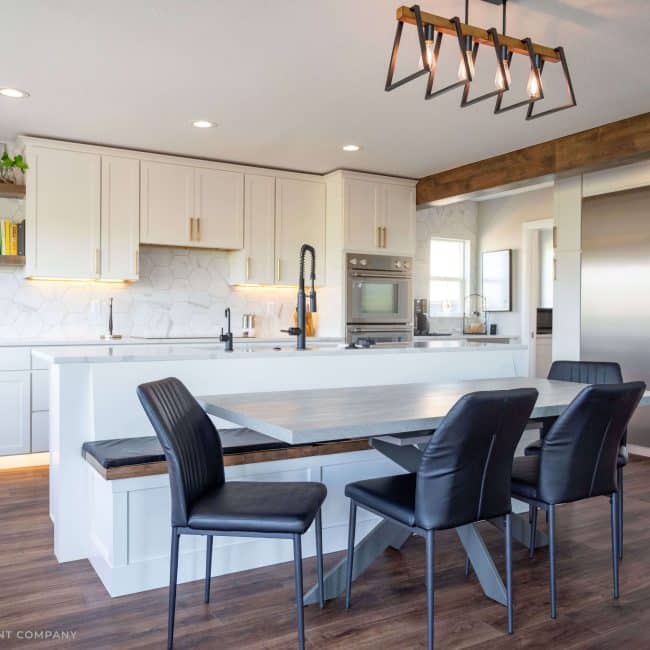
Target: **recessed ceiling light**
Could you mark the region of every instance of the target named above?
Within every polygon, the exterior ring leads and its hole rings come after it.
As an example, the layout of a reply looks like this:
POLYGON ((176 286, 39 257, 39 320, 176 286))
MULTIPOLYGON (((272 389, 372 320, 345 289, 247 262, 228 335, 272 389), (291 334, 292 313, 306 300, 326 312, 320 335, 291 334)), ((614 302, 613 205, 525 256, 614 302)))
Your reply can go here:
POLYGON ((358 145, 350 144, 342 146, 342 149, 347 152, 356 152, 360 150, 362 148, 358 145))
POLYGON ((216 125, 212 122, 205 120, 197 120, 192 123, 194 127, 199 128, 211 128, 215 126, 216 125))
POLYGON ((2 87, 4 88, 0 88, 0 95, 10 98, 20 99, 21 98, 25 98, 29 96, 29 93, 25 91, 19 89, 7 87, 2 87))

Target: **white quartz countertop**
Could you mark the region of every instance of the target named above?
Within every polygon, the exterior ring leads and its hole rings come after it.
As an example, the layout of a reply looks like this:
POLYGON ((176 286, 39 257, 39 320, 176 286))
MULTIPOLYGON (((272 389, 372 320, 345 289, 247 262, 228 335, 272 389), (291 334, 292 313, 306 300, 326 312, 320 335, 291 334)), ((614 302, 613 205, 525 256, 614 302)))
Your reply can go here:
MULTIPOLYGON (((150 338, 136 337, 127 337, 111 340, 101 339, 99 336, 95 338, 66 338, 62 339, 32 338, 0 339, 0 347, 47 347, 70 346, 78 347, 83 346, 114 346, 177 345, 188 345, 219 344, 219 338, 210 336, 150 338)), ((252 345, 286 344, 296 338, 287 336, 283 336, 262 338, 234 336, 235 343, 240 342, 252 345)), ((342 343, 344 339, 333 337, 314 337, 309 340, 321 343, 342 343)))
POLYGON ((349 350, 341 343, 322 341, 312 343, 307 351, 297 351, 294 342, 284 339, 282 344, 264 343, 255 343, 235 341, 234 352, 225 352, 223 344, 206 342, 187 345, 160 344, 117 346, 81 346, 47 347, 35 349, 32 354, 36 357, 55 364, 78 363, 102 363, 224 359, 238 359, 286 356, 302 356, 306 358, 323 355, 369 355, 446 353, 462 351, 481 352, 487 351, 524 350, 526 346, 519 344, 482 343, 467 341, 421 341, 407 347, 387 347, 349 350))

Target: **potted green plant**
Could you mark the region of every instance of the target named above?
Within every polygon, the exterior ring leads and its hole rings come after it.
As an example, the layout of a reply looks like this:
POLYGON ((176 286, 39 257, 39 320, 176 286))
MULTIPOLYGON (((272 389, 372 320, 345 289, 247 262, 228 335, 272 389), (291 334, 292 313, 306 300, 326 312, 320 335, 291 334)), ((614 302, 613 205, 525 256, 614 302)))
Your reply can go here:
POLYGON ((23 157, 20 153, 13 157, 5 150, 0 160, 0 182, 13 184, 16 183, 15 170, 19 170, 24 173, 29 168, 23 157))

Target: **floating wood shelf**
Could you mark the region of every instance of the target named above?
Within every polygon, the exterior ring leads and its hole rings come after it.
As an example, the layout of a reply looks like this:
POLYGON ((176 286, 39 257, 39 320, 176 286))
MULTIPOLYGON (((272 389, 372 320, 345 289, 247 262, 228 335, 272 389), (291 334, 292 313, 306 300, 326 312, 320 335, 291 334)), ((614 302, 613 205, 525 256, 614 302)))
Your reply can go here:
POLYGON ((0 255, 0 266, 25 266, 25 256, 20 255, 0 255))
POLYGON ((26 191, 26 185, 21 185, 8 183, 4 183, 0 182, 0 197, 9 198, 24 198, 26 191))

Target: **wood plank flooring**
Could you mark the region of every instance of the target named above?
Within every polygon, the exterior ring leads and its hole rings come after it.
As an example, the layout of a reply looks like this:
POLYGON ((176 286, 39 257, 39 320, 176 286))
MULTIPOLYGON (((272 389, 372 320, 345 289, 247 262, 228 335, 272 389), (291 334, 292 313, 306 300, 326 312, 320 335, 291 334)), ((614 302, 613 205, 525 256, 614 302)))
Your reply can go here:
MULTIPOLYGON (((436 643, 438 648, 649 648, 650 643, 650 459, 635 459, 625 471, 625 558, 621 567, 621 599, 612 600, 608 501, 602 498, 558 509, 558 587, 559 619, 548 619, 548 553, 541 549, 530 562, 524 549, 516 545, 514 554, 515 634, 510 638, 505 632, 505 609, 484 597, 474 577, 463 577, 464 555, 454 532, 439 533, 436 561, 436 643)), ((166 637, 167 588, 111 600, 88 562, 80 561, 59 565, 52 554, 51 525, 48 516, 47 472, 44 468, 0 471, 0 648, 162 648, 166 637), (67 640, 17 639, 17 633, 49 632, 70 634, 67 640)), ((324 611, 310 605, 305 614, 308 649, 422 648, 425 636, 424 548, 421 539, 411 538, 400 552, 387 551, 354 586, 352 609, 346 612, 342 599, 328 603, 324 611)), ((275 649, 296 647, 292 565, 285 564, 212 579, 212 604, 203 604, 201 582, 179 585, 175 648, 275 649)), ((503 566, 502 540, 497 530, 483 524, 484 535, 499 567, 503 566)), ((315 581, 315 564, 313 559, 305 560, 305 586, 315 581)), ((342 554, 326 555, 326 566, 334 563, 342 554)))

